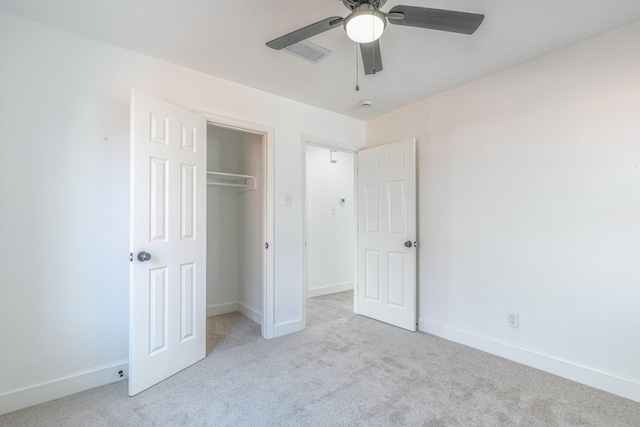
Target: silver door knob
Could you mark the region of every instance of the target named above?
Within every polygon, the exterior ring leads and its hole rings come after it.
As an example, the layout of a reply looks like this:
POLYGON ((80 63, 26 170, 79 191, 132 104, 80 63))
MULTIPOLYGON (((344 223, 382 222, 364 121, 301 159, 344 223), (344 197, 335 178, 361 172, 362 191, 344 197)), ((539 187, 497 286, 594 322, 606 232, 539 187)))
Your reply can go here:
POLYGON ((413 244, 411 241, 406 241, 404 244, 405 247, 410 248, 414 245, 413 244))
POLYGON ((142 251, 138 253, 137 256, 138 261, 143 262, 148 261, 151 259, 151 255, 149 253, 142 251))

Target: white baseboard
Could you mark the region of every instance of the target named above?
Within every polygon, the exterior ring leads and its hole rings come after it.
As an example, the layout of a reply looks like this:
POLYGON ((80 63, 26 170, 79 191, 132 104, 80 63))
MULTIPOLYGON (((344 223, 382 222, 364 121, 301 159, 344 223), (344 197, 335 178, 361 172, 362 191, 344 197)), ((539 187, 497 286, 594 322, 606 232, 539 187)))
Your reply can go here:
POLYGON ((336 293, 354 289, 354 285, 353 282, 346 282, 344 283, 340 283, 321 287, 313 288, 308 289, 307 293, 307 297, 309 298, 331 294, 336 293))
POLYGON ((218 315, 236 312, 239 311, 239 303, 226 303, 224 304, 211 305, 207 306, 206 316, 208 317, 218 315))
POLYGON ((274 338, 286 335, 292 333, 302 331, 305 327, 304 322, 300 319, 292 321, 285 322, 274 325, 274 338))
POLYGON ((257 311, 246 306, 244 304, 238 303, 238 311, 242 314, 250 319, 260 325, 262 325, 262 314, 257 311))
POLYGON ((213 305, 207 306, 207 317, 236 312, 239 312, 260 325, 262 324, 262 314, 253 309, 252 309, 241 303, 233 302, 235 303, 229 303, 213 305))
POLYGON ((474 348, 562 377, 629 399, 640 402, 640 382, 578 364, 533 350, 517 346, 511 343, 496 339, 478 335, 473 333, 422 319, 419 319, 419 330, 452 341, 474 348))
POLYGON ((124 360, 118 362, 87 370, 61 378, 11 391, 0 394, 0 415, 11 412, 41 403, 73 394, 122 380, 128 376, 128 360, 124 360), (122 371, 122 377, 118 373, 122 371))

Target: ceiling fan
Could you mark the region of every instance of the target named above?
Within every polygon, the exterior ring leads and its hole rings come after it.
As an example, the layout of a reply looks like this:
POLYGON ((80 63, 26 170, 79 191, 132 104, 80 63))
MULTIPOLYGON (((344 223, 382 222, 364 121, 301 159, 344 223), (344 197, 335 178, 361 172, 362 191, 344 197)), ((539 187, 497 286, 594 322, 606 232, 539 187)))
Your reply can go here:
POLYGON ((382 70, 382 64, 379 39, 388 23, 466 34, 473 34, 483 21, 485 15, 457 11, 411 6, 398 5, 386 13, 379 10, 388 0, 342 0, 343 4, 352 12, 345 18, 334 16, 312 24, 270 41, 265 44, 274 49, 279 50, 336 27, 342 24, 349 38, 359 44, 362 57, 365 74, 374 74, 382 70))

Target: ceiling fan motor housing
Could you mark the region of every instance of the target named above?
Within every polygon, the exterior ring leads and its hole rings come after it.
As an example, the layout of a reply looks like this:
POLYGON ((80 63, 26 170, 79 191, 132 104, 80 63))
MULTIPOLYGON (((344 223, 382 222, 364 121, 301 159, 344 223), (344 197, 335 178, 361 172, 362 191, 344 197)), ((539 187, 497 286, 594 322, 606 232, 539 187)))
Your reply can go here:
POLYGON ((352 10, 356 9, 359 6, 363 4, 368 4, 372 6, 377 10, 385 4, 387 0, 341 0, 347 9, 352 10))

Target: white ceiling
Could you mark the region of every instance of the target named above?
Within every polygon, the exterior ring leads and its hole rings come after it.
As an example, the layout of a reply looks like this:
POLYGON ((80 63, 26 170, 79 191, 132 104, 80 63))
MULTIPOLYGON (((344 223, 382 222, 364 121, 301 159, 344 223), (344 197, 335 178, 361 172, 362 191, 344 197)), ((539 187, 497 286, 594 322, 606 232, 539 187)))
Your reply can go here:
POLYGON ((399 4, 465 11, 484 14, 486 18, 476 33, 471 36, 388 24, 380 41, 384 70, 375 75, 364 76, 360 65, 360 91, 356 92, 356 45, 349 40, 341 26, 309 40, 333 52, 321 62, 314 64, 265 46, 266 42, 302 27, 331 16, 346 16, 349 12, 340 0, 76 0, 0 0, 1 11, 174 63, 251 87, 356 118, 365 120, 412 103, 427 97, 633 22, 640 19, 640 0, 389 0, 380 10, 387 11, 399 4), (369 109, 359 108, 359 100, 370 98, 375 105, 369 109))

